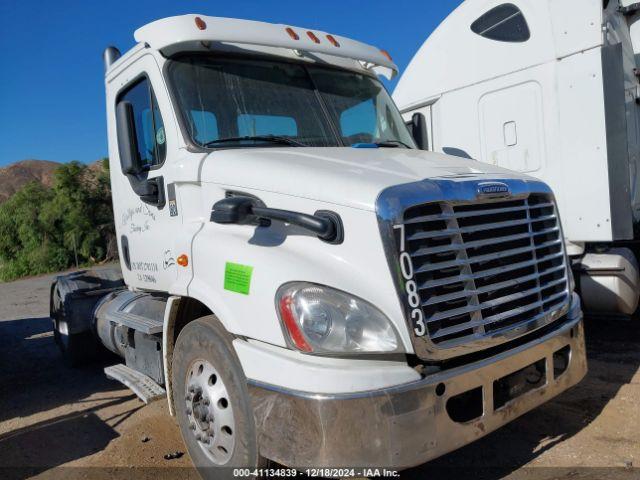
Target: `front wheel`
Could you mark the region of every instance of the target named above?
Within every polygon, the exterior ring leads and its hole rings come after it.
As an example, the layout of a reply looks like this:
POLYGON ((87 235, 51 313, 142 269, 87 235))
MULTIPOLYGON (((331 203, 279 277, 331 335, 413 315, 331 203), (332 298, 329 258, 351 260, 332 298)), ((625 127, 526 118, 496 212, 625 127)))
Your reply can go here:
POLYGON ((180 333, 176 342, 172 364, 173 398, 177 418, 183 438, 194 464, 204 478, 233 478, 233 468, 219 467, 236 467, 251 468, 258 467, 263 461, 259 455, 255 424, 245 377, 229 336, 215 316, 207 316, 189 323, 180 333))

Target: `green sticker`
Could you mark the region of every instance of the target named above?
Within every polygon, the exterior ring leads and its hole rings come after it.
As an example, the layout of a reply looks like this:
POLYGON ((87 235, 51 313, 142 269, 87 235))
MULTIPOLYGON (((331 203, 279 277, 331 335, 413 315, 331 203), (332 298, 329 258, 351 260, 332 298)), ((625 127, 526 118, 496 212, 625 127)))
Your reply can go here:
POLYGON ((244 265, 227 262, 225 268, 224 289, 246 295, 249 295, 253 267, 244 265))

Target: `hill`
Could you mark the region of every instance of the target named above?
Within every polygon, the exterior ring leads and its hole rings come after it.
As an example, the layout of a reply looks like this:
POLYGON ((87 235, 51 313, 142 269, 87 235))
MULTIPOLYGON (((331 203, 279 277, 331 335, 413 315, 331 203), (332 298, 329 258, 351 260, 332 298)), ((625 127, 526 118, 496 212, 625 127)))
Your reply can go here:
POLYGON ((53 184, 54 171, 62 164, 56 162, 41 160, 30 159, 17 162, 0 169, 0 203, 2 203, 28 183, 35 181, 47 187, 51 187, 53 184))

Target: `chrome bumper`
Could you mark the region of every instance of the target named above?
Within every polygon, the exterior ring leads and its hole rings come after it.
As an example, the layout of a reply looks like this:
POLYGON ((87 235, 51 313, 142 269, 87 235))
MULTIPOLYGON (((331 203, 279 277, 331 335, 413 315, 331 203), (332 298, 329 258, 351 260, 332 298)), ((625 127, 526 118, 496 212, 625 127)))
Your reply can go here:
POLYGON ((400 469, 418 465, 447 453, 478 439, 554 397, 577 383, 585 376, 587 368, 580 299, 574 294, 571 308, 561 325, 551 332, 526 344, 480 361, 428 376, 417 382, 381 390, 355 394, 321 395, 280 389, 275 386, 251 383, 249 387, 254 408, 261 454, 281 464, 293 467, 382 467, 400 469), (494 408, 494 382, 537 363, 545 365, 546 378, 538 387, 513 398, 499 408, 494 408), (479 405, 482 413, 474 419, 463 423, 454 421, 446 409, 449 400, 471 390, 478 392, 478 386, 482 389, 479 405), (554 370, 554 354, 568 346, 570 350, 567 368, 559 375, 554 370))

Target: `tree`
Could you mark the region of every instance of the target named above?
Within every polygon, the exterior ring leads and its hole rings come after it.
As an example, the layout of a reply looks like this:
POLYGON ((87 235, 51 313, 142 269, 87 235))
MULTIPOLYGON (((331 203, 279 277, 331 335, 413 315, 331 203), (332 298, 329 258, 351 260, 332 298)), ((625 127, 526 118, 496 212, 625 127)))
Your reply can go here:
POLYGON ((24 276, 65 269, 75 264, 76 258, 80 264, 89 264, 114 258, 115 231, 113 219, 108 171, 108 160, 104 159, 97 167, 89 167, 78 162, 63 164, 55 173, 53 189, 48 189, 37 183, 29 184, 0 206, 0 279, 6 280, 24 276))
POLYGON ((25 275, 41 273, 66 266, 64 255, 56 241, 55 237, 49 235, 41 214, 53 197, 53 193, 37 183, 30 183, 14 195, 0 207, 0 258, 3 262, 1 273, 3 278, 14 278, 25 275))

